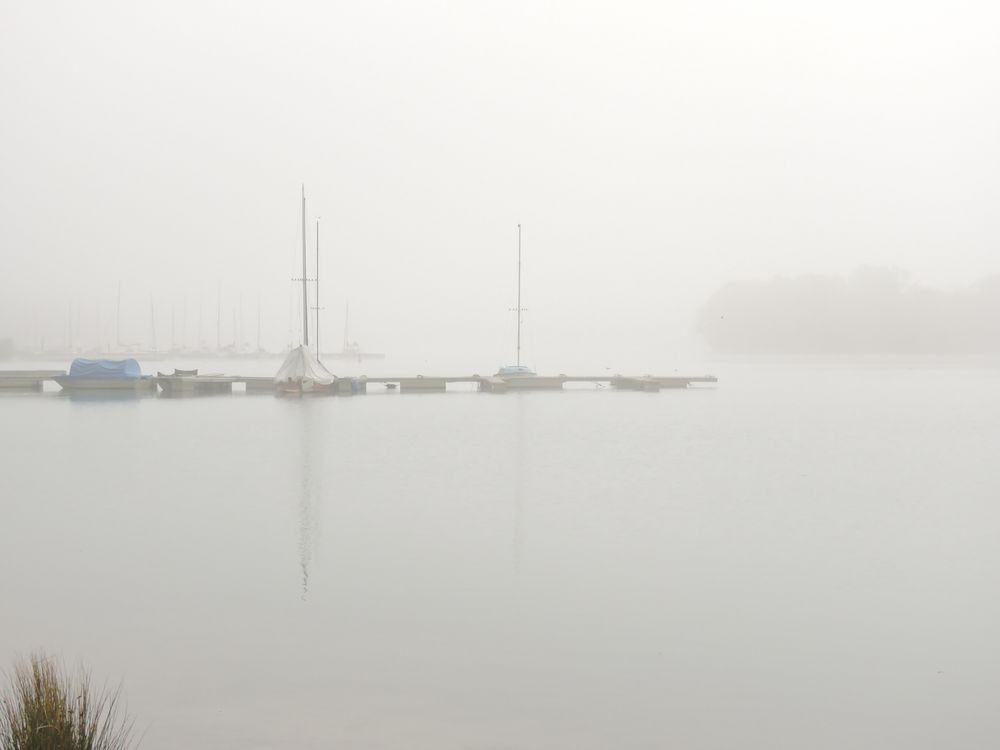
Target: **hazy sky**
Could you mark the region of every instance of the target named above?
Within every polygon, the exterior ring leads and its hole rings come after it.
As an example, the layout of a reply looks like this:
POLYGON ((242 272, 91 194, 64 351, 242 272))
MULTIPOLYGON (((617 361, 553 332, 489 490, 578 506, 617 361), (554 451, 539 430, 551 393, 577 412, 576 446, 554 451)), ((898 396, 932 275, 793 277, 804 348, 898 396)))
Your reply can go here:
POLYGON ((108 336, 118 282, 122 282, 128 340, 149 339, 151 294, 162 346, 170 337, 170 314, 195 344, 200 306, 204 339, 214 344, 217 287, 222 285, 224 339, 231 339, 232 311, 242 296, 245 339, 255 339, 257 298, 262 299, 265 346, 286 343, 300 243, 299 186, 305 182, 311 217, 322 216, 324 327, 338 349, 345 301, 350 299, 353 334, 369 349, 406 354, 463 351, 483 366, 513 359, 516 223, 524 224, 526 353, 533 363, 558 368, 561 354, 594 352, 595 362, 647 349, 660 356, 691 342, 696 309, 724 280, 806 272, 845 273, 862 264, 905 267, 926 284, 960 285, 999 270, 1000 11, 994 3, 608 2, 442 2, 262 3, 10 2, 0 1, 0 337, 60 339, 73 308, 79 337, 108 336))

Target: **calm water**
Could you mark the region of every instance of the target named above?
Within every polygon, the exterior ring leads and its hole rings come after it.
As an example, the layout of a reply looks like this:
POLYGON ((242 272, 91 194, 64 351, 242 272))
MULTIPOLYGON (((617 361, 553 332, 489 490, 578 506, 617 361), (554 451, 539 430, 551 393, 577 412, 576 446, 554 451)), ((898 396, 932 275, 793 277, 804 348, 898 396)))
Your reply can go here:
POLYGON ((39 648, 92 665, 100 678, 122 679, 148 748, 698 748, 986 748, 1000 736, 1000 596, 1000 369, 729 365, 718 388, 654 394, 583 391, 540 394, 377 395, 300 401, 241 395, 186 400, 74 401, 53 394, 0 396, 0 661, 39 648))

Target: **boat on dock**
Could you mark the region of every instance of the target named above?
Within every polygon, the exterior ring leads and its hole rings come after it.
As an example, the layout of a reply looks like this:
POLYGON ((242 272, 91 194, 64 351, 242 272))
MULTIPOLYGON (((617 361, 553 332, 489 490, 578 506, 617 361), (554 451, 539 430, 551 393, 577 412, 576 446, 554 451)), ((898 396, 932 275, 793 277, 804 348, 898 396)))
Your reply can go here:
MULTIPOLYGON (((280 395, 300 396, 305 395, 322 395, 336 392, 336 378, 325 367, 309 347, 309 314, 308 275, 306 249, 306 207, 304 185, 302 192, 302 278, 295 281, 301 281, 303 306, 302 321, 302 343, 289 352, 274 378, 275 391, 280 395)), ((316 306, 317 318, 317 352, 319 348, 318 342, 319 304, 318 292, 319 240, 319 227, 317 221, 316 250, 316 260, 317 270, 314 280, 317 284, 316 306)))
POLYGON ((157 390, 155 378, 142 374, 140 366, 134 358, 121 360, 77 358, 73 360, 68 374, 56 376, 52 378, 64 390, 70 392, 118 392, 153 393, 157 390))
POLYGON ((517 306, 510 310, 516 312, 517 318, 516 351, 516 364, 500 367, 495 375, 489 379, 493 386, 493 390, 500 392, 507 387, 529 389, 561 387, 561 382, 557 385, 550 379, 539 379, 536 372, 529 367, 521 364, 521 336, 522 314, 525 310, 522 305, 521 283, 522 251, 522 226, 518 223, 517 228, 517 306))
POLYGON ((274 378, 275 392, 284 395, 319 395, 335 392, 334 386, 336 379, 315 356, 308 346, 302 345, 291 350, 274 378))

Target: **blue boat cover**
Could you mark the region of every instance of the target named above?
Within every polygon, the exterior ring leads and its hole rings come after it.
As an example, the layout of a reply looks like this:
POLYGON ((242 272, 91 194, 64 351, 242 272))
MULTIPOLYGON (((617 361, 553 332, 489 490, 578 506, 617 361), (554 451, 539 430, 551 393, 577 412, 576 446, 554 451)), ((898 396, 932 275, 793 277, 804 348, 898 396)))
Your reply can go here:
POLYGON ((139 364, 135 359, 115 360, 77 358, 73 360, 69 372, 69 376, 88 378, 121 379, 139 378, 142 374, 139 364))

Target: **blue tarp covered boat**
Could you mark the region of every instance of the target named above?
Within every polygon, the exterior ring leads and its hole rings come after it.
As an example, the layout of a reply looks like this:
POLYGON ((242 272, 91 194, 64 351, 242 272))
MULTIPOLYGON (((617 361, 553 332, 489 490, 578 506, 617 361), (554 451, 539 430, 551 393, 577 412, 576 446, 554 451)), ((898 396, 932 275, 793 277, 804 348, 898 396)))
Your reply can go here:
POLYGON ((130 390, 139 391, 146 390, 153 391, 156 387, 155 382, 150 376, 143 376, 138 362, 131 358, 119 360, 77 358, 73 360, 68 375, 59 376, 54 379, 65 390, 130 390))
POLYGON ((136 378, 142 376, 141 369, 137 361, 131 358, 122 360, 92 359, 77 358, 71 364, 69 371, 69 377, 106 378, 136 378))

